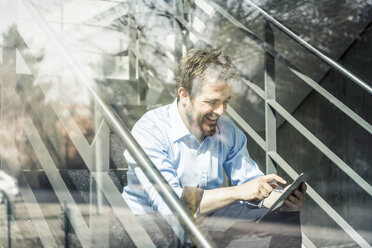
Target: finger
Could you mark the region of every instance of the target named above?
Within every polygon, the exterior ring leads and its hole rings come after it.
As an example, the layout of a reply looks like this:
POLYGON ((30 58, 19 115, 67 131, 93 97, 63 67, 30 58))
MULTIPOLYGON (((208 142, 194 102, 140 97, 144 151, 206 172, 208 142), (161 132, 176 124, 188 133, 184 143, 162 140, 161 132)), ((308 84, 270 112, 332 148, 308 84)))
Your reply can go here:
POLYGON ((265 198, 265 197, 260 190, 255 194, 255 199, 257 200, 261 200, 265 198))
POLYGON ((273 189, 273 187, 271 187, 271 185, 267 183, 266 183, 262 184, 262 185, 269 195, 272 191, 273 189))
POLYGON ((290 201, 289 200, 285 200, 284 203, 285 205, 292 209, 297 209, 297 205, 296 205, 290 201))
POLYGON ((288 200, 296 205, 301 201, 295 197, 295 196, 291 194, 291 195, 288 196, 287 199, 288 200))
POLYGON ((275 188, 280 187, 276 181, 275 180, 271 180, 267 182, 272 188, 275 188))
POLYGON ((307 189, 307 185, 303 182, 300 186, 300 188, 299 188, 301 192, 305 193, 307 189))
POLYGON ((274 189, 279 189, 283 190, 283 187, 278 184, 274 181, 269 181, 268 184, 274 189))
POLYGON ((303 193, 299 190, 294 190, 292 193, 295 197, 302 201, 304 201, 306 198, 304 193, 303 193))
MULTIPOLYGON (((259 189, 260 194, 265 198, 268 197, 271 191, 270 192, 267 188, 266 189, 264 185, 261 185, 261 187, 259 189)), ((272 191, 272 188, 267 184, 271 189, 272 191)))
POLYGON ((283 184, 286 184, 287 183, 284 179, 279 176, 275 174, 270 174, 262 177, 267 181, 273 180, 277 180, 275 181, 279 182, 283 184))
POLYGON ((277 184, 273 183, 268 183, 273 189, 276 188, 281 187, 277 184))
POLYGON ((303 202, 304 201, 298 198, 293 195, 290 195, 287 199, 297 206, 298 207, 302 206, 303 202))

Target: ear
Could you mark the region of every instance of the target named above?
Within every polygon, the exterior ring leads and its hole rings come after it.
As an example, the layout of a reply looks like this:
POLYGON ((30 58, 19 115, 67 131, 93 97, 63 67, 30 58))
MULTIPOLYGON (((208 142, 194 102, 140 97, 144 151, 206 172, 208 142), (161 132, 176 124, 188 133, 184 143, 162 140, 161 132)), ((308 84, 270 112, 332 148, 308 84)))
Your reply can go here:
POLYGON ((180 101, 183 105, 187 105, 189 103, 190 99, 189 93, 187 91, 184 87, 180 87, 178 90, 178 94, 180 101))

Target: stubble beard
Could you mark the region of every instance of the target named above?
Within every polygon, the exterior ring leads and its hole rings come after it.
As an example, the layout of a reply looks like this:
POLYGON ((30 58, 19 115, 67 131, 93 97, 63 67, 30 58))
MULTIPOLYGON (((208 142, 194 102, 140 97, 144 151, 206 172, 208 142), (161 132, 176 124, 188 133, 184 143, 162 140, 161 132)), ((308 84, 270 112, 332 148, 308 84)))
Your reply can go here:
POLYGON ((205 115, 204 115, 199 122, 199 126, 201 131, 203 135, 209 136, 213 136, 216 132, 216 124, 210 125, 204 122, 206 117, 209 114, 205 115))

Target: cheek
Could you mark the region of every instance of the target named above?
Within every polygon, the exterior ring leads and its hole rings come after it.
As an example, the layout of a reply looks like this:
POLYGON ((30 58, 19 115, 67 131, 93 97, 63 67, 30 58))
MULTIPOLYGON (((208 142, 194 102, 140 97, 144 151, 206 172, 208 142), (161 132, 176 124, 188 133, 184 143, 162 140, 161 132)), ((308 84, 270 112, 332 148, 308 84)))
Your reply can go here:
POLYGON ((209 114, 213 112, 213 108, 211 106, 207 105, 203 105, 200 109, 200 113, 203 115, 209 114))

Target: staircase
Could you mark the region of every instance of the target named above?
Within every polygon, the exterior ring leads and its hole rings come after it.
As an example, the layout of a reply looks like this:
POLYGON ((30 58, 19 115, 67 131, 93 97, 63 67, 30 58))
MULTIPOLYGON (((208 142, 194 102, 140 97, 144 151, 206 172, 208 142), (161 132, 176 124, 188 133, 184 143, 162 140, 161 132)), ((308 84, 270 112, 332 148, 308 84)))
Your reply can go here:
MULTIPOLYGON (((110 237, 111 213, 115 215, 136 247, 154 247, 138 219, 126 208, 120 193, 126 182, 125 174, 127 166, 122 154, 126 148, 134 155, 151 182, 158 184, 163 198, 179 216, 179 222, 198 246, 211 247, 214 242, 205 237, 185 211, 180 202, 128 131, 147 110, 169 103, 175 98, 174 73, 178 62, 187 49, 194 47, 220 48, 232 58, 242 79, 226 112, 248 136, 248 148, 252 156, 266 173, 277 173, 290 181, 303 171, 311 169, 315 172, 308 183, 308 199, 302 211, 303 247, 371 247, 372 220, 369 213, 372 206, 371 174, 368 165, 372 159, 368 148, 372 145, 371 108, 371 90, 370 56, 354 55, 372 49, 363 39, 371 40, 371 6, 367 4, 340 4, 339 9, 345 16, 334 28, 342 24, 342 29, 321 37, 300 13, 313 14, 313 20, 320 22, 332 14, 336 3, 327 5, 322 10, 316 3, 299 6, 294 3, 279 5, 272 1, 235 3, 231 1, 207 0, 183 1, 99 1, 38 4, 28 0, 0 2, 3 38, 0 52, 1 120, 3 126, 1 168, 20 178, 21 198, 17 206, 21 214, 14 216, 15 243, 21 246, 25 240, 47 247, 60 247, 69 239, 72 247, 109 247, 112 241, 110 237), (71 233, 62 233, 60 216, 65 214, 72 222, 71 233), (30 239, 20 230, 32 228, 25 221, 29 217, 37 233, 30 239), (368 66, 355 67, 363 58, 368 66)), ((0 241, 7 239, 0 235, 0 241)))

